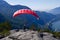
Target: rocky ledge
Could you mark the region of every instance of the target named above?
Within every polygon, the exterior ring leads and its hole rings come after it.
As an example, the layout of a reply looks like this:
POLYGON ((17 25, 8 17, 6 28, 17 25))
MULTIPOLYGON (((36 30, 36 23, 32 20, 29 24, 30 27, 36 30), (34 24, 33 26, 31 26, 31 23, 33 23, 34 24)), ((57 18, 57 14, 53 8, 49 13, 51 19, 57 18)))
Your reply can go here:
POLYGON ((52 34, 46 32, 40 33, 36 32, 38 31, 29 30, 23 31, 25 30, 20 30, 16 32, 17 31, 11 30, 10 32, 12 33, 8 36, 2 39, 0 39, 1 40, 60 40, 60 39, 58 39, 54 38, 52 34), (43 35, 43 36, 40 35, 44 34, 43 35))

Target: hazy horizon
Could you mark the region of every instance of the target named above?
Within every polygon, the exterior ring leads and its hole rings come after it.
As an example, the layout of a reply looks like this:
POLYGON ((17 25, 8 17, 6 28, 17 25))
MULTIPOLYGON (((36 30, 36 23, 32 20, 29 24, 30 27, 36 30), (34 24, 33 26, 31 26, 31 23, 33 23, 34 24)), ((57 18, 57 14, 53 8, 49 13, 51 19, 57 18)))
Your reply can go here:
POLYGON ((58 7, 60 7, 60 0, 17 0, 19 1, 15 0, 4 0, 7 2, 12 5, 24 5, 29 7, 34 10, 39 10, 44 11, 52 9, 58 7))

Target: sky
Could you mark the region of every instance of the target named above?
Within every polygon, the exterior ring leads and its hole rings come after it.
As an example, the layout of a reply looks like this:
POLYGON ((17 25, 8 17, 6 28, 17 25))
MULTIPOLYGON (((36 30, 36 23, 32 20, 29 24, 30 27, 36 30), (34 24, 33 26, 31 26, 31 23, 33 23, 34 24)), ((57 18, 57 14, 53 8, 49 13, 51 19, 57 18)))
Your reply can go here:
POLYGON ((22 5, 27 6, 32 9, 35 10, 39 10, 44 11, 53 9, 57 7, 60 7, 60 0, 4 0, 7 2, 12 5, 22 5))

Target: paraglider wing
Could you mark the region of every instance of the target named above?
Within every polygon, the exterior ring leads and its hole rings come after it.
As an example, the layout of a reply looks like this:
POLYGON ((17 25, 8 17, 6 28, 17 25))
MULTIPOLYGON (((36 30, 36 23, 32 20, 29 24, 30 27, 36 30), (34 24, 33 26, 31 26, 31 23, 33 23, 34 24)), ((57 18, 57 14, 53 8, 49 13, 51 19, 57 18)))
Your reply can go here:
POLYGON ((13 17, 15 17, 22 14, 30 14, 38 18, 40 17, 33 11, 29 9, 23 9, 16 11, 13 15, 13 17))

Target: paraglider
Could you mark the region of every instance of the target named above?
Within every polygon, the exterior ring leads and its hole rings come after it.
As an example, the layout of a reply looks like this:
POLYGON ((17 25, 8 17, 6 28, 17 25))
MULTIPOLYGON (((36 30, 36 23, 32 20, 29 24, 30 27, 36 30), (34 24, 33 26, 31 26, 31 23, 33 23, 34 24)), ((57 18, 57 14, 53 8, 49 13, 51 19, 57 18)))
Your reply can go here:
MULTIPOLYGON (((30 14, 37 18, 38 20, 39 18, 40 17, 36 14, 37 13, 32 10, 28 9, 19 9, 21 10, 17 10, 13 15, 14 18, 19 15, 24 14, 30 14)), ((26 24, 24 22, 24 29, 23 27, 24 31, 26 28, 26 24)))
POLYGON ((27 9, 21 9, 17 11, 13 14, 13 17, 15 17, 22 14, 30 14, 34 16, 38 19, 39 19, 39 17, 33 10, 27 9))

